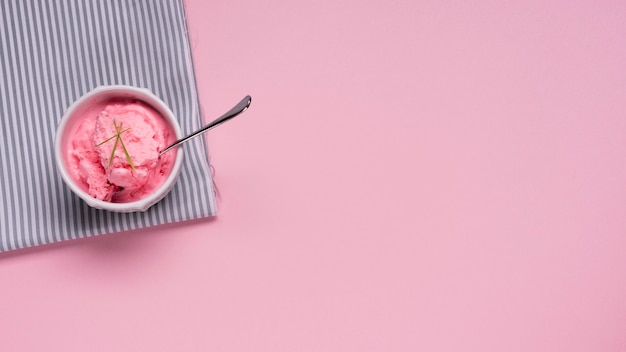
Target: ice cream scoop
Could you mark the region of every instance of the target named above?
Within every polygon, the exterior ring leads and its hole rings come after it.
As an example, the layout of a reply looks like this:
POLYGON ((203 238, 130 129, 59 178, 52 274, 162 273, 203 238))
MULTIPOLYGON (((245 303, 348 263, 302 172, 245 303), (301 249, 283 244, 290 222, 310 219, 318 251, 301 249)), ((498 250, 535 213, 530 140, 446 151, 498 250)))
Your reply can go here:
POLYGON ((119 203, 131 202, 141 199, 150 194, 160 186, 168 176, 174 161, 173 154, 162 157, 158 154, 165 146, 177 138, 173 130, 159 112, 141 100, 134 98, 110 98, 93 104, 91 109, 86 110, 82 116, 81 122, 68 139, 65 150, 65 160, 70 174, 79 184, 83 185, 90 195, 97 199, 119 203))

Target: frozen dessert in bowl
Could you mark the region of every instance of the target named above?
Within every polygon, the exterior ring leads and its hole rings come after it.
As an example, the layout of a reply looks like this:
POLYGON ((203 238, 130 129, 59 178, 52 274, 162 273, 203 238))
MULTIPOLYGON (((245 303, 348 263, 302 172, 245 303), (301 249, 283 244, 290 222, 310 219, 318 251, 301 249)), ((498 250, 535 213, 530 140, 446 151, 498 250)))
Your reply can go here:
POLYGON ((182 166, 183 150, 179 148, 160 155, 161 151, 181 137, 182 133, 175 117, 166 104, 148 90, 129 86, 101 86, 81 97, 68 108, 58 127, 55 142, 55 153, 57 168, 66 184, 81 198, 93 207, 113 211, 123 212, 144 211, 166 196, 176 182, 182 166))

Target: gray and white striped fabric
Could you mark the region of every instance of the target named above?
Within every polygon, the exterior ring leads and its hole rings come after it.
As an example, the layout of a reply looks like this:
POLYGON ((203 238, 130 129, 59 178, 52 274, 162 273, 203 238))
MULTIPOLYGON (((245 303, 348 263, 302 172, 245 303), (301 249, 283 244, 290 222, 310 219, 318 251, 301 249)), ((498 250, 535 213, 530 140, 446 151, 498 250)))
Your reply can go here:
POLYGON ((216 214, 216 204, 207 153, 203 137, 185 145, 185 161, 180 179, 166 198, 144 213, 113 213, 90 208, 65 186, 55 168, 53 142, 57 126, 66 108, 76 99, 99 85, 123 84, 148 88, 168 104, 178 118, 184 133, 200 128, 201 120, 182 0, 0 0, 0 178, 0 252, 72 239, 212 216, 216 214))

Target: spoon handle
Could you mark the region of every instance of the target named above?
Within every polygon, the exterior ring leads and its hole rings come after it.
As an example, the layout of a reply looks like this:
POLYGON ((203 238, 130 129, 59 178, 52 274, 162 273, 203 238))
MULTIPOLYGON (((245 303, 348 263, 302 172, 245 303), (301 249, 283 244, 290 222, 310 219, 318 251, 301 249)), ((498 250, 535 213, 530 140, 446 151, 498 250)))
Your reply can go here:
POLYGON ((164 149, 160 152, 160 156, 177 146, 188 141, 213 128, 235 117, 246 110, 249 106, 251 102, 251 96, 247 95, 247 96, 231 109, 220 117, 216 119, 207 125, 203 127, 197 131, 185 137, 178 140, 169 146, 164 149))

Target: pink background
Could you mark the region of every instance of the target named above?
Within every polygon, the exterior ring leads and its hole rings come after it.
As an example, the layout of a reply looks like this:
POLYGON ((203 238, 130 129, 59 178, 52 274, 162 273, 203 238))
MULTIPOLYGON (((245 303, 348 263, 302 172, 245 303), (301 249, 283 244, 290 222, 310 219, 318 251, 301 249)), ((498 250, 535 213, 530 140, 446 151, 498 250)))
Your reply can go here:
POLYGON ((626 351, 626 1, 285 1, 188 1, 188 14, 201 100, 208 121, 249 93, 254 99, 249 112, 209 133, 209 147, 222 200, 218 218, 21 250, 0 255, 0 350, 11 351, 626 351))

